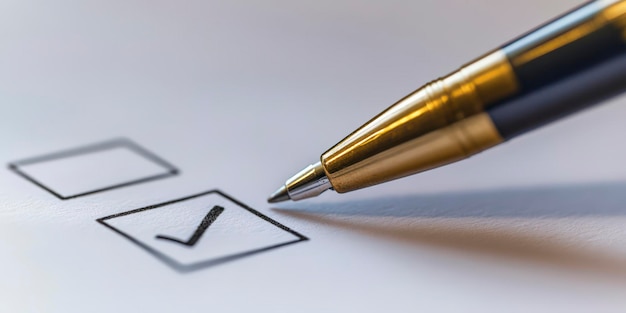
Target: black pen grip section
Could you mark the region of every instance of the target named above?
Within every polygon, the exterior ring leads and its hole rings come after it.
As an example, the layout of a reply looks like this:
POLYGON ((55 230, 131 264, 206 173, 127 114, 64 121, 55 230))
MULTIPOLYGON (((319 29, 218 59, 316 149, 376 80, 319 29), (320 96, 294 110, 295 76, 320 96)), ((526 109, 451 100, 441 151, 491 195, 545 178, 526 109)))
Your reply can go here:
POLYGON ((504 139, 509 139, 560 118, 622 93, 626 90, 626 54, 621 54, 579 74, 571 76, 556 83, 523 96, 518 97, 487 110, 496 127, 504 139))

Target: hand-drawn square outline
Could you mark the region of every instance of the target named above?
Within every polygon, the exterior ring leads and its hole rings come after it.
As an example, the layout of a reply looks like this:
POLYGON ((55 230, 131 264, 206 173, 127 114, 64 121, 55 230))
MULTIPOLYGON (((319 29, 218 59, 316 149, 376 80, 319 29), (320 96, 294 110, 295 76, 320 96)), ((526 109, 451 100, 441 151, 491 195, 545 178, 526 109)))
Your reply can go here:
POLYGON ((117 138, 85 146, 65 150, 9 163, 8 168, 20 176, 43 189, 47 191, 61 200, 66 200, 128 186, 177 175, 181 172, 172 165, 129 139, 125 138, 117 138), (153 162, 165 168, 167 172, 134 180, 100 188, 95 190, 88 191, 73 195, 63 196, 50 187, 43 184, 19 169, 19 167, 74 156, 102 151, 118 147, 123 147, 128 149, 143 157, 149 161, 153 162))
POLYGON ((181 273, 186 273, 201 269, 210 267, 263 252, 309 240, 307 237, 293 230, 235 199, 229 195, 217 189, 207 191, 203 192, 181 198, 160 203, 133 210, 128 211, 111 215, 97 219, 96 221, 134 243, 175 270, 181 273), (188 265, 182 264, 165 254, 149 246, 107 223, 106 220, 154 209, 200 197, 205 196, 210 194, 217 194, 223 197, 265 221, 297 237, 297 239, 269 246, 211 259, 194 263, 188 265))

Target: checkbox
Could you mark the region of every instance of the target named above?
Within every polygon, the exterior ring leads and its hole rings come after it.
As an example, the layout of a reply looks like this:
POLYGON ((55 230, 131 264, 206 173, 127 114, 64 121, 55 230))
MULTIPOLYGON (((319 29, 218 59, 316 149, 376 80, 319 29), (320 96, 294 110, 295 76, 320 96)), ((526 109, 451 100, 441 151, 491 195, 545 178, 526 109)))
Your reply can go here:
POLYGON ((70 199, 168 177, 178 174, 178 170, 172 165, 128 139, 116 139, 108 141, 13 162, 8 165, 10 169, 19 175, 62 200, 70 199))
POLYGON ((308 238, 253 209, 217 189, 113 215, 96 220, 179 272, 188 272, 220 264, 308 240, 308 238))

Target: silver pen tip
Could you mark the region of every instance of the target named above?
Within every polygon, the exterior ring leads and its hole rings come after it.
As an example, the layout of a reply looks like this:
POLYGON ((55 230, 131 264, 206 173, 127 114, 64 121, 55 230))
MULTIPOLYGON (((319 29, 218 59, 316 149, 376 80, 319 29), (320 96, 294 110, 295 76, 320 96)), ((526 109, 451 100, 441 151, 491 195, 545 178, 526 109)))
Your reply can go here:
POLYGON ((272 194, 270 196, 268 199, 269 204, 270 203, 276 203, 285 201, 290 200, 290 197, 287 191, 287 187, 283 185, 277 190, 272 194))

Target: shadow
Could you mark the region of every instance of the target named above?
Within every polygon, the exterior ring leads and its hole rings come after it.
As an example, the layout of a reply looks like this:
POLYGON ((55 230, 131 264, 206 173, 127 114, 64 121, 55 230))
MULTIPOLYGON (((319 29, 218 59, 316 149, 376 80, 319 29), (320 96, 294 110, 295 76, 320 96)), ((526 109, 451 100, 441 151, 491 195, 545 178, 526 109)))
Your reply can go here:
POLYGON ((300 202, 288 204, 289 210, 301 211, 309 213, 330 213, 339 215, 354 216, 424 217, 429 218, 504 217, 542 218, 547 217, 606 216, 626 216, 626 182, 587 185, 555 186, 470 192, 458 192, 431 194, 422 194, 333 203, 314 203, 300 202))
MULTIPOLYGON (((515 189, 424 195, 413 195, 337 203, 293 203, 286 207, 272 209, 279 213, 312 222, 407 244, 419 249, 430 247, 450 249, 460 253, 504 259, 510 262, 531 262, 567 270, 597 274, 626 281, 626 254, 608 251, 588 244, 576 244, 573 239, 567 238, 567 234, 576 234, 576 226, 562 232, 563 236, 555 236, 553 226, 560 223, 557 219, 567 219, 570 226, 576 217, 609 217, 626 216, 626 183, 604 184, 515 189)), ((599 224, 590 229, 601 231, 599 224)))

